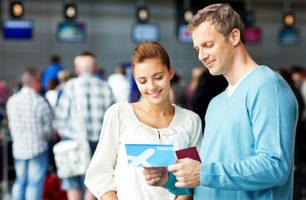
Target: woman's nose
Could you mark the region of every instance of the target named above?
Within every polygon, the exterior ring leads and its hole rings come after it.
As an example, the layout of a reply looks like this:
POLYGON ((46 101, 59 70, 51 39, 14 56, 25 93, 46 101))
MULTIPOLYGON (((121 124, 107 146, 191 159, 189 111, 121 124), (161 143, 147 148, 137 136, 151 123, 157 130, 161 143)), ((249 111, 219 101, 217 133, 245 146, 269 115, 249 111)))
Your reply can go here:
POLYGON ((153 89, 157 86, 156 85, 153 80, 149 80, 151 81, 148 81, 148 90, 155 90, 153 89))

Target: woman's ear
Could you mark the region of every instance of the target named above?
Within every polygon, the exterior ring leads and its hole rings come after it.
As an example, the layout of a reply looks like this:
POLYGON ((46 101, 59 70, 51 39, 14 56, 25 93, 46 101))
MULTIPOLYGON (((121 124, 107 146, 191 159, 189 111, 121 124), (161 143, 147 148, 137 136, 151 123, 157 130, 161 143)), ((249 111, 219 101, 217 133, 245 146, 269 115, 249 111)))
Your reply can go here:
POLYGON ((171 80, 172 80, 173 77, 175 73, 175 69, 171 66, 169 70, 170 81, 171 80))

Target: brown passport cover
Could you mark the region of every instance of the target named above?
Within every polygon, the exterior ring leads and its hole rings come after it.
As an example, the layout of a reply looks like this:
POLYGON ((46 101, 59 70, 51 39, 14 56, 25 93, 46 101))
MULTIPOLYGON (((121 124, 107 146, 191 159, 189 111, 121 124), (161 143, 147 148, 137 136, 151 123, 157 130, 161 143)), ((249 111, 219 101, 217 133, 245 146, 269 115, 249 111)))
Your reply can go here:
POLYGON ((178 159, 189 158, 196 160, 200 162, 201 162, 201 160, 197 150, 196 147, 191 147, 187 148, 175 151, 176 155, 178 159))

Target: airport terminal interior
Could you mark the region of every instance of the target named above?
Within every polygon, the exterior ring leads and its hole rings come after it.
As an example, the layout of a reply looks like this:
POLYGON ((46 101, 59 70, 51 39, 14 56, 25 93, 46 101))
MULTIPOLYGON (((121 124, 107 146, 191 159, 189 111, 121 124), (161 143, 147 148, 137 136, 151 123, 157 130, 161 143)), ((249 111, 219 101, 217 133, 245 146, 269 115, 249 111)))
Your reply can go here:
MULTIPOLYGON (((161 44, 169 54, 171 65, 175 70, 174 77, 171 81, 171 101, 175 104, 195 112, 204 120, 204 100, 198 99, 195 104, 194 95, 197 91, 213 90, 222 87, 214 96, 221 92, 227 87, 227 83, 223 86, 211 79, 210 84, 201 85, 201 77, 208 71, 199 60, 192 39, 191 33, 188 29, 188 23, 198 10, 215 3, 228 3, 241 17, 245 26, 245 46, 252 58, 260 65, 265 65, 282 75, 296 95, 299 106, 299 117, 296 134, 295 149, 294 184, 293 199, 300 200, 306 200, 306 53, 306 1, 302 0, 230 0, 226 1, 210 0, 0 0, 0 136, 0 182, 0 199, 7 200, 12 198, 12 188, 16 177, 13 154, 13 138, 10 131, 6 105, 9 98, 14 94, 19 92, 22 87, 20 78, 25 69, 34 68, 39 71, 39 94, 48 100, 48 104, 54 110, 61 93, 57 93, 56 98, 52 92, 62 87, 63 82, 68 83, 77 76, 75 57, 82 52, 95 58, 95 74, 102 80, 109 83, 112 89, 122 86, 124 91, 112 92, 117 102, 119 98, 131 102, 140 101, 142 98, 133 79, 131 65, 131 57, 136 46, 143 41, 152 41, 161 44), (110 81, 115 74, 120 74, 123 78, 114 82, 110 81), (48 70, 51 66, 57 66, 56 70, 48 70)), ((49 145, 48 155, 50 160, 42 192, 43 200, 68 199, 67 194, 61 186, 61 180, 57 174, 52 147, 62 139, 58 130, 53 130, 49 145)))

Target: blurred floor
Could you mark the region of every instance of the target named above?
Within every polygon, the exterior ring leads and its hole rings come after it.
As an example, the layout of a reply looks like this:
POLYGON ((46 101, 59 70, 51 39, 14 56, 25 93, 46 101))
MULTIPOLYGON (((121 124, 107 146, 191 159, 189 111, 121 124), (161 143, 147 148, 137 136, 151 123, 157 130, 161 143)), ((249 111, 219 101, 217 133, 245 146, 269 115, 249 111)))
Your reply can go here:
MULTIPOLYGON (((11 198, 11 193, 10 195, 11 190, 14 180, 15 177, 13 165, 12 150, 12 143, 8 142, 7 148, 8 165, 6 169, 4 166, 3 157, 4 157, 3 150, 3 143, 0 143, 0 151, 1 149, 0 158, 0 168, 1 172, 0 179, 0 200, 10 200, 11 198), (8 177, 8 181, 3 181, 3 177, 8 177), (7 169, 6 172, 2 170, 7 169)), ((306 200, 306 162, 299 162, 298 165, 297 169, 295 172, 295 185, 294 200, 306 200)), ((52 199, 47 199, 50 200, 54 200, 52 199)))

